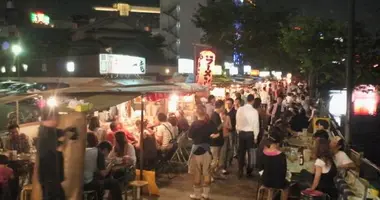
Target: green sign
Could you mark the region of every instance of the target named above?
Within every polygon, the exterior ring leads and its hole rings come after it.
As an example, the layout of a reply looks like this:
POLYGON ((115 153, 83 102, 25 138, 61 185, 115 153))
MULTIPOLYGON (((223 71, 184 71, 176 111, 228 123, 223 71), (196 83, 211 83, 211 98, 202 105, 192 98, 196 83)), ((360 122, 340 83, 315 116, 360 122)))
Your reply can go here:
POLYGON ((44 14, 45 13, 37 12, 32 12, 30 15, 30 19, 32 23, 36 24, 40 24, 49 25, 50 23, 50 17, 44 14))

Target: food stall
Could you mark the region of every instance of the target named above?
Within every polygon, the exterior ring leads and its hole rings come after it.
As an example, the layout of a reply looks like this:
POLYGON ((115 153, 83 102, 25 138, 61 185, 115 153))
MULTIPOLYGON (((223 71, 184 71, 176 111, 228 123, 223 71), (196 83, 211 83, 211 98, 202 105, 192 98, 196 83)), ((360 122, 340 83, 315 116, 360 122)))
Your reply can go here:
MULTIPOLYGON (((42 92, 22 97, 23 98, 34 98, 37 96, 42 96, 44 100, 40 105, 57 107, 61 117, 60 123, 62 128, 66 128, 70 124, 75 126, 79 131, 78 141, 68 142, 64 157, 65 175, 65 180, 64 189, 66 196, 75 197, 81 196, 81 187, 76 183, 82 183, 83 170, 79 170, 83 167, 83 159, 86 134, 87 116, 97 112, 98 116, 104 115, 102 112, 113 106, 119 107, 120 113, 119 120, 124 120, 124 125, 128 128, 136 128, 131 117, 145 119, 145 114, 149 114, 149 117, 153 117, 156 112, 147 110, 154 110, 154 108, 148 108, 156 103, 151 99, 153 94, 161 94, 163 98, 160 99, 165 108, 164 112, 173 111, 178 105, 186 109, 188 114, 191 114, 192 105, 194 98, 192 93, 205 90, 205 87, 192 87, 188 85, 160 83, 142 83, 138 81, 134 82, 121 80, 110 80, 104 79, 94 81, 79 86, 42 92), (133 114, 131 109, 127 108, 133 108, 133 114), (169 95, 169 99, 165 98, 169 95)), ((33 175, 33 196, 40 195, 37 175, 33 175)), ((7 103, 13 99, 6 98, 3 102, 1 98, 0 103, 7 103)), ((142 161, 140 167, 142 170, 142 161)))

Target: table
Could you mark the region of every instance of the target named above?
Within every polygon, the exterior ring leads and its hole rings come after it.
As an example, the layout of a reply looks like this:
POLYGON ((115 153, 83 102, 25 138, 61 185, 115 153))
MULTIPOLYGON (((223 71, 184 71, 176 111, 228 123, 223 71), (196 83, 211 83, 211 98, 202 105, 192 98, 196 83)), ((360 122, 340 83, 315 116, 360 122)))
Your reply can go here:
POLYGON ((301 137, 292 137, 287 139, 286 142, 287 142, 289 146, 300 147, 309 147, 311 145, 311 141, 312 141, 311 137, 306 136, 305 138, 304 135, 301 139, 301 137))
POLYGON ((312 172, 314 164, 314 161, 312 161, 304 162, 304 165, 299 165, 299 161, 297 160, 293 162, 291 162, 288 158, 287 160, 287 170, 292 173, 299 173, 303 170, 306 170, 312 172))

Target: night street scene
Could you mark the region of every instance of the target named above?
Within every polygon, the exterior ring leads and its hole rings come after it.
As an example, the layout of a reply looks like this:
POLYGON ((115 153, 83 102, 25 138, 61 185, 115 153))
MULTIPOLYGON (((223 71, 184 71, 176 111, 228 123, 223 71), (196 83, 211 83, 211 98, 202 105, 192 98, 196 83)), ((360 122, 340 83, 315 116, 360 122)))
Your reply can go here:
POLYGON ((5 0, 0 3, 0 135, 0 200, 285 200, 380 200, 380 0, 114 0, 5 0))

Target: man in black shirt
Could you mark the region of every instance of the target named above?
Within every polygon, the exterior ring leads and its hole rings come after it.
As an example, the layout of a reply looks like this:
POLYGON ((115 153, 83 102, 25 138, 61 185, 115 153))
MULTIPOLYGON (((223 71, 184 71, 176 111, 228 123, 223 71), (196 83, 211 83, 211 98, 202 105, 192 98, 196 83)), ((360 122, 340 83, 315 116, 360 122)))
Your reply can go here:
POLYGON ((190 156, 189 161, 189 173, 193 175, 193 183, 194 193, 190 195, 190 198, 195 199, 202 199, 200 198, 208 199, 209 197, 211 177, 210 169, 211 169, 212 156, 210 150, 211 138, 215 138, 219 136, 217 133, 217 128, 213 122, 207 120, 206 115, 207 115, 204 106, 198 105, 196 110, 197 120, 192 123, 189 129, 188 137, 192 139, 193 145, 190 156), (201 184, 203 179, 203 189, 201 184))
MULTIPOLYGON (((236 123, 236 112, 237 112, 234 106, 234 101, 232 98, 228 98, 225 103, 226 110, 231 122, 232 129, 230 131, 229 139, 230 145, 230 149, 233 153, 233 157, 237 157, 237 142, 236 123)), ((232 162, 232 158, 231 157, 230 162, 232 162)))
POLYGON ((219 169, 220 165, 219 160, 220 162, 221 150, 224 143, 223 132, 223 126, 222 121, 220 115, 221 112, 224 112, 224 103, 222 100, 218 100, 215 104, 215 109, 211 116, 211 120, 215 125, 217 128, 218 134, 219 136, 211 140, 211 151, 213 158, 212 167, 212 171, 213 173, 217 173, 219 169))

